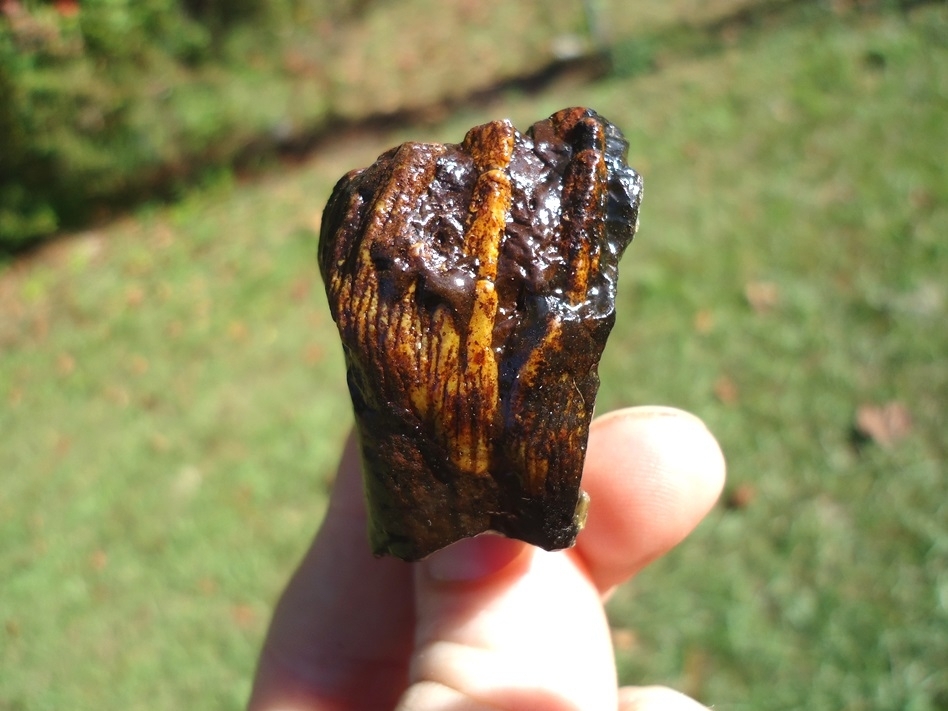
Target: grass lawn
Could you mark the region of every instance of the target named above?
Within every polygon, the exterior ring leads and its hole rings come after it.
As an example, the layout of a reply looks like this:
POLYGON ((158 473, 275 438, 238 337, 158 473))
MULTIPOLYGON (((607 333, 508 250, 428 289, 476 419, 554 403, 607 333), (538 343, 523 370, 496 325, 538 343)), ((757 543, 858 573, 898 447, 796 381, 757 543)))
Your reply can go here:
MULTIPOLYGON (((903 14, 834 15, 816 12, 727 34, 722 44, 701 54, 650 53, 650 72, 620 61, 617 74, 596 84, 560 86, 534 97, 512 93, 486 108, 465 110, 442 124, 332 145, 311 160, 246 184, 224 177, 171 206, 148 208, 103 228, 70 236, 0 272, 0 709, 241 708, 272 602, 321 519, 339 446, 350 419, 340 351, 314 263, 320 211, 336 178, 404 139, 459 140, 469 126, 506 114, 521 128, 565 105, 588 104, 623 128, 632 145, 629 161, 646 177, 642 227, 623 264, 618 323, 603 360, 600 410, 648 401, 697 411, 720 437, 731 467, 727 496, 692 538, 615 595, 610 607, 623 683, 668 683, 719 709, 948 710, 948 438, 948 171, 948 7, 936 2, 903 14)), ((636 57, 631 39, 618 49, 636 57)))

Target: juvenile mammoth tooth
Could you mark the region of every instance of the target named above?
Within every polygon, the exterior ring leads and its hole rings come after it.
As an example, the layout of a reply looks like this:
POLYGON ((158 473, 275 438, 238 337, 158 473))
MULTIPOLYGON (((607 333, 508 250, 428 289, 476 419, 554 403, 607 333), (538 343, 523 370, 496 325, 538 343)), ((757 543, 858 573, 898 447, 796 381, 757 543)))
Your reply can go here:
POLYGON ((552 550, 571 546, 584 522, 587 498, 579 489, 589 425, 599 382, 597 365, 613 322, 618 259, 634 235, 642 189, 641 177, 626 165, 627 144, 618 129, 587 108, 568 108, 520 133, 506 120, 471 128, 461 144, 406 143, 381 155, 373 166, 346 174, 335 187, 323 215, 318 259, 333 317, 341 335, 362 450, 371 547, 374 552, 414 561, 459 539, 490 530, 552 550))

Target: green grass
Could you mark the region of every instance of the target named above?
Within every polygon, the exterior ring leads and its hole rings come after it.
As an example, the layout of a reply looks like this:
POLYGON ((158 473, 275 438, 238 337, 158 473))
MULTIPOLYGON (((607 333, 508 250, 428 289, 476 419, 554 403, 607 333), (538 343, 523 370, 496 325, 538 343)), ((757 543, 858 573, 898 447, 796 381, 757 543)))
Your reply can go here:
POLYGON ((241 707, 273 599, 319 522, 348 413, 341 358, 314 263, 319 212, 340 174, 406 138, 458 140, 473 123, 508 114, 521 128, 565 105, 589 104, 626 130, 631 160, 647 180, 641 230, 623 264, 619 320, 603 361, 600 409, 651 401, 698 411, 720 437, 729 461, 729 492, 742 487, 744 506, 717 508, 691 539, 615 595, 609 613, 623 633, 617 653, 623 683, 668 682, 721 709, 948 709, 948 506, 945 502, 948 396, 948 180, 943 164, 948 135, 948 9, 934 4, 909 13, 837 18, 825 15, 748 30, 704 57, 664 57, 653 72, 553 90, 536 97, 509 95, 494 107, 467 111, 434 128, 333 145, 308 163, 245 185, 223 178, 172 207, 147 209, 100 230, 74 235, 0 272, 0 709, 241 707), (909 436, 888 448, 854 440, 851 427, 860 404, 903 401, 914 419, 909 436), (747 288, 764 284, 771 303, 750 303, 747 288))

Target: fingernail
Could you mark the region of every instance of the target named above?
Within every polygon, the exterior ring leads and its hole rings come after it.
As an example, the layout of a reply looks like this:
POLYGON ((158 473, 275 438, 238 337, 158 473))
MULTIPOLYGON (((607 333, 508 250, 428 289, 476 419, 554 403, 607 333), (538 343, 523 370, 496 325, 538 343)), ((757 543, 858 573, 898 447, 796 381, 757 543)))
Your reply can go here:
POLYGON ((478 581, 495 574, 505 568, 519 556, 527 547, 522 542, 505 538, 499 535, 489 533, 459 541, 431 555, 421 563, 426 569, 428 576, 437 582, 456 583, 466 583, 478 581))

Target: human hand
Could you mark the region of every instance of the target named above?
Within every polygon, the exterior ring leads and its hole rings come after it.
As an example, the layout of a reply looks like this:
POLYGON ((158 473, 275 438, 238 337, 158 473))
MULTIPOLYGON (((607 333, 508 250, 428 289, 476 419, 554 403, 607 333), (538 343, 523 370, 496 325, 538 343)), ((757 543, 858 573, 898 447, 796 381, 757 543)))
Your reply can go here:
POLYGON ((346 445, 329 508, 322 527, 278 603, 258 666, 249 711, 616 711, 692 711, 703 707, 679 693, 659 687, 618 689, 613 652, 602 601, 611 590, 680 542, 699 522, 717 499, 724 482, 724 461, 717 442, 700 421, 687 413, 667 408, 643 407, 612 412, 592 423, 582 486, 591 497, 588 522, 573 549, 551 553, 492 534, 460 541, 416 564, 372 557, 366 539, 366 516, 361 490, 359 456, 352 437, 346 445))

